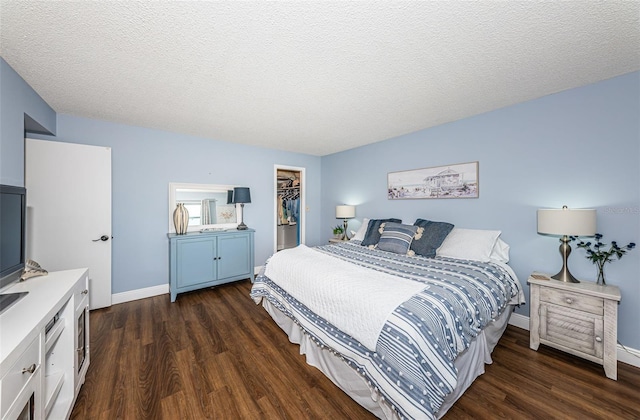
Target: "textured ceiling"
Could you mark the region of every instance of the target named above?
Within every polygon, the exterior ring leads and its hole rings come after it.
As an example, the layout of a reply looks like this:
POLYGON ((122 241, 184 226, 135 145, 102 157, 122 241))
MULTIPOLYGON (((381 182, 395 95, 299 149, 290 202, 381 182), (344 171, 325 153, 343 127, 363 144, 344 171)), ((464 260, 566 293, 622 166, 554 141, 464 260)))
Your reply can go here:
POLYGON ((0 1, 0 55, 59 113, 178 132, 209 138, 318 155, 324 155, 371 143, 627 73, 640 69, 640 1, 481 2, 212 2, 128 1, 108 2, 0 1))

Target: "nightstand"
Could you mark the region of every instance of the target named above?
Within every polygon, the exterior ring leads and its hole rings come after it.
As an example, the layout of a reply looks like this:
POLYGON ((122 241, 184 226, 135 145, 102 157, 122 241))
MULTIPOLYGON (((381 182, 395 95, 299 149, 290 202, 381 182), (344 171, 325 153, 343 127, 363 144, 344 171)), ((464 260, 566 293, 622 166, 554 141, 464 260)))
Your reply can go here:
POLYGON ((530 317, 530 348, 536 351, 541 343, 546 345, 603 365, 607 377, 616 380, 617 376, 617 307, 621 297, 619 287, 610 285, 600 286, 593 282, 567 283, 551 279, 545 280, 540 277, 550 278, 546 274, 534 273, 529 277, 531 310, 530 317))
POLYGON ((327 242, 332 243, 337 243, 346 242, 349 240, 345 241, 341 239, 332 238, 327 242))

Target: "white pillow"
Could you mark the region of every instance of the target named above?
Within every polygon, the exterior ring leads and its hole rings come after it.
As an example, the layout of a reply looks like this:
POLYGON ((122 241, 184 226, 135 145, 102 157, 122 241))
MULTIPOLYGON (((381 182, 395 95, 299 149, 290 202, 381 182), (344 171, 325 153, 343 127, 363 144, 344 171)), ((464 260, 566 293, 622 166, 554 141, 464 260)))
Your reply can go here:
POLYGON ((361 241, 363 240, 367 230, 369 222, 369 218, 364 218, 361 225, 358 230, 350 240, 357 240, 361 241))
POLYGON ((508 263, 509 259, 509 254, 510 246, 500 238, 498 238, 493 248, 490 256, 490 260, 499 262, 504 263, 508 263))
POLYGON ((489 262, 491 258, 491 254, 494 247, 501 232, 496 230, 483 230, 469 229, 453 228, 436 252, 437 256, 478 261, 483 262, 489 262))

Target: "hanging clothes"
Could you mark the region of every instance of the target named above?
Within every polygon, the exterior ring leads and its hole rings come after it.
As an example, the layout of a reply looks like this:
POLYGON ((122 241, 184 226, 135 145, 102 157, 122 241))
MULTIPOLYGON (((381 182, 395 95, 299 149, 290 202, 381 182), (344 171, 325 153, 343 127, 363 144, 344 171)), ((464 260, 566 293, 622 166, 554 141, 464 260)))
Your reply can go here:
POLYGON ((278 198, 279 202, 278 209, 278 224, 290 224, 292 225, 297 223, 299 219, 299 210, 300 204, 299 193, 299 188, 295 187, 286 187, 278 190, 278 198))

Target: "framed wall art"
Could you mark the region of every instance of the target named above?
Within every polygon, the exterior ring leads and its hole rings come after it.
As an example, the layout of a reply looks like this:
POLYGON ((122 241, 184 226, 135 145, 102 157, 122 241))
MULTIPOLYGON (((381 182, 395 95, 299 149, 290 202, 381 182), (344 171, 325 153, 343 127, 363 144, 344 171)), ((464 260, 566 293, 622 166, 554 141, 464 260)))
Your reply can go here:
POLYGON ((479 198, 479 176, 478 161, 474 162, 464 163, 388 173, 388 199, 392 200, 407 199, 465 198, 479 198))

